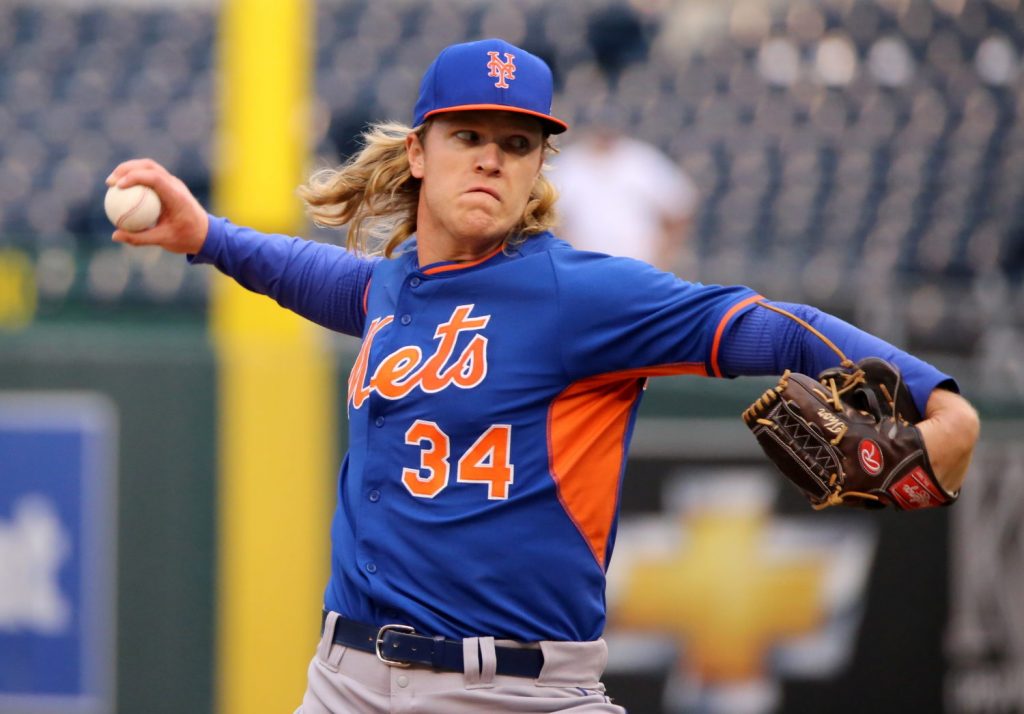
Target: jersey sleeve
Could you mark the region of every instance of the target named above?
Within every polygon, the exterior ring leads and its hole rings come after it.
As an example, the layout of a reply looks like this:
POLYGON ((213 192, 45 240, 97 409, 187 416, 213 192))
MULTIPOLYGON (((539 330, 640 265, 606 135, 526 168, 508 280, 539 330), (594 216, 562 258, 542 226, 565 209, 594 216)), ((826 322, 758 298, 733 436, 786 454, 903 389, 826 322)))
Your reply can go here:
POLYGON ((341 247, 284 235, 262 233, 249 228, 236 226, 226 219, 210 216, 209 231, 200 252, 188 258, 190 262, 211 264, 249 290, 268 296, 279 304, 316 323, 333 330, 355 336, 361 336, 365 320, 363 300, 376 260, 359 256, 341 247))
POLYGON ((635 370, 638 377, 688 373, 712 376, 718 373, 717 360, 718 342, 727 325, 761 297, 747 287, 727 287, 686 282, 671 274, 660 271, 641 261, 586 252, 567 250, 551 253, 555 265, 563 365, 566 374, 573 380, 600 374, 635 370))
MULTIPOLYGON (((731 325, 722 342, 720 365, 726 375, 780 375, 785 369, 816 376, 823 370, 838 365, 838 357, 823 341, 793 320, 768 309, 754 309, 745 314, 731 325)), ((887 360, 899 369, 920 413, 924 414, 928 398, 935 387, 960 391, 955 380, 932 365, 836 317, 807 305, 771 302, 806 321, 829 339, 848 357, 855 362, 872 355, 887 360)))

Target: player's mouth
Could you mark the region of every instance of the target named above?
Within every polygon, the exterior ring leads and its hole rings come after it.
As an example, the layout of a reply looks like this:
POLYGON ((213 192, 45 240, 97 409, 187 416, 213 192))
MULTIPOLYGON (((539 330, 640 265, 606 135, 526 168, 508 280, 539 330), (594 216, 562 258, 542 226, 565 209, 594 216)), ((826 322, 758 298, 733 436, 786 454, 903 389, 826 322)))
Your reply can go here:
POLYGON ((466 193, 483 193, 490 196, 496 200, 500 202, 501 200, 498 192, 493 189, 483 186, 474 186, 469 189, 466 193))

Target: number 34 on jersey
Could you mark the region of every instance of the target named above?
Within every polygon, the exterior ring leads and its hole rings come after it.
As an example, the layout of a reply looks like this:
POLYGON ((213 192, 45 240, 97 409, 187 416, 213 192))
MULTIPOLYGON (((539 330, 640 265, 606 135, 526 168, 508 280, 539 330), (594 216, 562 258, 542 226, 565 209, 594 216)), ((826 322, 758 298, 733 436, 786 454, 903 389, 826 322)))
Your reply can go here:
MULTIPOLYGON (((497 424, 489 427, 459 458, 455 466, 456 483, 479 484, 486 487, 488 500, 504 500, 508 498, 510 486, 514 479, 514 467, 510 461, 511 437, 511 425, 497 424)), ((414 496, 421 498, 434 498, 449 486, 452 469, 450 461, 452 456, 449 437, 434 421, 416 420, 405 433, 405 444, 420 447, 420 463, 418 468, 404 468, 401 476, 403 485, 414 496)))

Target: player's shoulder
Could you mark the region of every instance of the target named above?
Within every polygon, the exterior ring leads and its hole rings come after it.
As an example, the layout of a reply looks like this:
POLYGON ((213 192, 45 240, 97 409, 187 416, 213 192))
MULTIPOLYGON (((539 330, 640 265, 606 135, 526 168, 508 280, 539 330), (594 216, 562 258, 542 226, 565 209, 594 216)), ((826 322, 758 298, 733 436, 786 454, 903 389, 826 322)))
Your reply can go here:
POLYGON ((599 252, 577 249, 564 241, 555 239, 545 250, 551 264, 554 277, 563 290, 588 294, 599 293, 606 296, 611 296, 623 291, 670 289, 682 281, 674 274, 665 272, 641 260, 623 256, 615 256, 599 252))
POLYGON ((625 256, 615 256, 602 252, 579 249, 571 245, 566 241, 552 236, 553 240, 536 244, 539 250, 547 252, 553 263, 560 267, 576 269, 608 271, 645 272, 650 271, 661 272, 646 262, 625 256))
POLYGON ((515 243, 515 249, 517 253, 523 256, 538 255, 556 251, 572 250, 572 247, 564 240, 555 235, 550 231, 543 231, 543 232, 531 235, 522 240, 515 243))
POLYGON ((395 248, 389 256, 375 255, 370 258, 373 262, 374 275, 392 274, 401 275, 415 269, 418 265, 416 236, 414 236, 407 239, 395 248))
POLYGON ((569 243, 550 232, 544 232, 530 237, 521 243, 517 248, 520 254, 524 256, 533 255, 546 255, 554 263, 561 266, 571 266, 584 265, 602 261, 613 258, 606 254, 577 249, 569 243))

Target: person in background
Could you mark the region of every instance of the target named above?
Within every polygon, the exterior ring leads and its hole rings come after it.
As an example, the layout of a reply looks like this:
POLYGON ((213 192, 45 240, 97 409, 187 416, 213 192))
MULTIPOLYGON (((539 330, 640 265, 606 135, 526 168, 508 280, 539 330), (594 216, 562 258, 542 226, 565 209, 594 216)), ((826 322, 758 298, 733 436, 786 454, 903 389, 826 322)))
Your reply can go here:
POLYGON ((684 273, 691 250, 688 240, 689 228, 698 205, 698 187, 680 167, 654 145, 626 135, 627 115, 621 107, 607 106, 600 109, 590 127, 552 159, 551 179, 559 190, 560 235, 577 249, 640 259, 664 271, 684 273))

